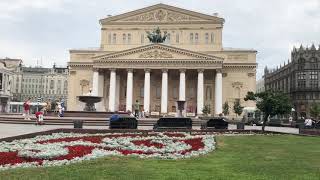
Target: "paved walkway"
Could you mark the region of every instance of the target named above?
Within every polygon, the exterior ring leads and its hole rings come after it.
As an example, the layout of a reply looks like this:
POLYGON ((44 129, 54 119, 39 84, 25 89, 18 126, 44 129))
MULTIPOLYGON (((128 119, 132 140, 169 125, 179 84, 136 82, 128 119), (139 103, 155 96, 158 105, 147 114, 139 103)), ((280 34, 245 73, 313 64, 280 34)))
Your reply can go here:
MULTIPOLYGON (((56 129, 63 128, 73 128, 73 125, 62 125, 64 126, 58 125, 46 125, 40 126, 24 124, 0 124, 0 138, 2 138, 14 136, 31 133, 43 131, 56 129)), ((300 131, 296 128, 278 127, 266 127, 266 131, 271 131, 287 133, 298 134, 299 132, 300 131)), ((107 129, 110 127, 106 126, 84 126, 85 129, 107 129)), ((261 130, 261 126, 245 126, 245 129, 261 130)), ((139 126, 138 129, 147 130, 151 130, 153 126, 139 126)), ((236 125, 229 125, 228 129, 236 129, 236 125)), ((200 129, 200 127, 195 126, 197 127, 193 127, 193 129, 200 129)))

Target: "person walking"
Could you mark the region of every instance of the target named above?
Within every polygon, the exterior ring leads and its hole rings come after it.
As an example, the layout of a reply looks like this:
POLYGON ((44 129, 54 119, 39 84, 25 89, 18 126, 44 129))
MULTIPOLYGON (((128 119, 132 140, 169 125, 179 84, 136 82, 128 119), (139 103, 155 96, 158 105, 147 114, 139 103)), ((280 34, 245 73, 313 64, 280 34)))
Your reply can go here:
POLYGON ((29 98, 24 102, 23 106, 24 110, 24 120, 31 120, 30 117, 30 102, 31 98, 29 98))
POLYGON ((137 99, 134 105, 134 108, 135 114, 134 114, 137 119, 139 116, 139 112, 140 104, 138 100, 137 99))

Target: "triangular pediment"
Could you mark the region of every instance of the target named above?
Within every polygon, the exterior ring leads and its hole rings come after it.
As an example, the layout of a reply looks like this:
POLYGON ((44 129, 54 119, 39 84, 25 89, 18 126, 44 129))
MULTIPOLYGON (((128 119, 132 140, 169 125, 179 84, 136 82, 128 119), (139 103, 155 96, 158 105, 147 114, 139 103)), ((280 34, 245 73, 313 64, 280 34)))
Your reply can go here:
POLYGON ((164 60, 162 59, 171 60, 198 60, 196 59, 202 60, 206 60, 223 61, 223 58, 196 52, 183 49, 170 46, 162 44, 150 44, 148 45, 139 47, 122 51, 109 54, 101 55, 93 57, 94 60, 99 60, 118 59, 139 60, 143 59, 164 60))
POLYGON ((223 23, 225 19, 214 16, 212 16, 200 13, 179 8, 176 7, 163 4, 156 4, 158 5, 151 6, 133 11, 119 15, 115 16, 113 16, 103 19, 100 20, 100 23, 103 24, 110 22, 117 22, 121 23, 126 22, 153 23, 164 23, 187 22, 205 22, 207 21, 219 23, 223 23))

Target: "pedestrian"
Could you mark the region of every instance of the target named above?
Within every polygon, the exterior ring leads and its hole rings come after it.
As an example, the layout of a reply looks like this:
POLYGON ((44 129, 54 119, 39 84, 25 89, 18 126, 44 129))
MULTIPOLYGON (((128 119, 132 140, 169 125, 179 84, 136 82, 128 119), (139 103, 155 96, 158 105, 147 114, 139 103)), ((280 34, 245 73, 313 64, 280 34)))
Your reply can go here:
POLYGON ((43 121, 44 113, 44 109, 41 109, 41 110, 35 113, 36 119, 36 125, 43 125, 44 124, 43 121))
POLYGON ((306 128, 310 128, 308 129, 312 128, 313 122, 310 118, 306 118, 304 123, 306 128))
POLYGON ((24 102, 23 106, 24 110, 24 120, 31 120, 30 117, 30 102, 31 98, 29 98, 24 102))
POLYGON ((135 114, 134 114, 137 119, 139 116, 139 112, 140 104, 138 100, 136 100, 134 107, 135 114))

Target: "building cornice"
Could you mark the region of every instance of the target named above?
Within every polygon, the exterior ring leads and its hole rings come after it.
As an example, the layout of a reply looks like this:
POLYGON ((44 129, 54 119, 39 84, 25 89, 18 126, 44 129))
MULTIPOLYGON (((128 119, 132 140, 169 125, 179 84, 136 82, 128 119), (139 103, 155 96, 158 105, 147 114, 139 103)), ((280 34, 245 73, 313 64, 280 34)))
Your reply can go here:
POLYGON ((175 47, 169 46, 162 44, 149 44, 147 45, 138 47, 121 51, 117 52, 100 55, 93 57, 94 60, 105 59, 112 59, 117 58, 123 56, 132 55, 130 54, 138 53, 154 49, 164 50, 168 52, 178 53, 179 54, 188 56, 193 57, 199 59, 211 59, 223 62, 223 58, 211 55, 201 53, 188 50, 175 47))

